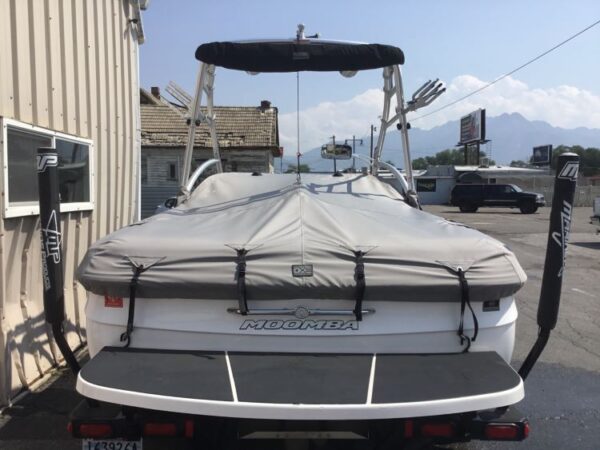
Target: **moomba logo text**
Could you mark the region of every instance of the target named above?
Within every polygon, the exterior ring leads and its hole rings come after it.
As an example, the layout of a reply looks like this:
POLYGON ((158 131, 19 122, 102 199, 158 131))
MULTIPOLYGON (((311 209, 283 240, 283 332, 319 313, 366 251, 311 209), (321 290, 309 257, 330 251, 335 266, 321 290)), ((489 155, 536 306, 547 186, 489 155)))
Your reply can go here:
POLYGON ((358 322, 354 320, 349 321, 339 320, 295 320, 245 320, 240 327, 240 330, 359 330, 358 322))

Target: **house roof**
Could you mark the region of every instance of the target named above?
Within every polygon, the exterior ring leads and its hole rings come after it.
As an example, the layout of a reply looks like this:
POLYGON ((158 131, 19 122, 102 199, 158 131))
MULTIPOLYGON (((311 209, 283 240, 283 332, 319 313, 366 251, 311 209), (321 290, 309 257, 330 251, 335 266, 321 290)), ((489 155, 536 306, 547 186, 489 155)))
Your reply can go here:
MULTIPOLYGON (((258 107, 222 107, 215 106, 217 136, 220 148, 225 150, 242 149, 252 149, 271 150, 275 156, 279 156, 278 117, 278 110, 274 107, 264 108, 258 107)), ((141 131, 142 147, 169 147, 178 148, 185 147, 187 142, 188 128, 186 121, 187 110, 167 103, 163 100, 156 99, 146 91, 142 90, 141 113, 141 131)), ((195 139, 195 148, 212 148, 208 126, 201 124, 197 129, 195 139)))

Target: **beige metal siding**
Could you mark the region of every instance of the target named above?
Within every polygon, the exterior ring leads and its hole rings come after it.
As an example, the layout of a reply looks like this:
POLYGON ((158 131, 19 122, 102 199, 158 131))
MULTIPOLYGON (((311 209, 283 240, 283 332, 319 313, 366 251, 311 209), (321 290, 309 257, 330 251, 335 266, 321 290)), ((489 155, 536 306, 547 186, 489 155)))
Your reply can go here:
MULTIPOLYGON (((74 280, 74 271, 90 243, 102 236, 129 223, 137 217, 137 163, 139 155, 139 121, 138 48, 135 29, 129 21, 134 16, 129 0, 0 0, 0 116, 93 140, 95 155, 95 205, 93 211, 62 213, 62 219, 68 340, 73 347, 85 342, 84 290, 74 280)), ((0 404, 4 404, 21 389, 38 378, 55 363, 58 353, 49 339, 43 317, 39 225, 38 216, 2 219, 0 231, 0 293, 1 297, 0 344, 4 356, 0 360, 0 404)), ((0 170, 0 185, 4 173, 0 170)))

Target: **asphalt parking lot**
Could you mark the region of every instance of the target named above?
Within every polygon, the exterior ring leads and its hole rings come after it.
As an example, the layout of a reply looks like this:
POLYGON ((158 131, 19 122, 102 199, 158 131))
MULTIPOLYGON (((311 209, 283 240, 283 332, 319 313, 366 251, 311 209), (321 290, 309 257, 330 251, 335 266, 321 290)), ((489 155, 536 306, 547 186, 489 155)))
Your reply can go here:
MULTIPOLYGON (((600 426, 600 237, 589 222, 590 208, 575 208, 572 231, 569 245, 560 318, 556 329, 540 361, 526 381, 526 398, 518 407, 530 418, 531 432, 529 439, 522 443, 473 443, 451 447, 455 449, 594 449, 599 448, 600 426)), ((476 213, 459 214, 457 208, 442 206, 425 207, 428 212, 469 225, 495 237, 507 244, 517 255, 530 280, 518 295, 520 315, 517 324, 517 337, 513 366, 518 367, 536 338, 537 328, 535 321, 546 245, 549 208, 543 208, 536 214, 524 215, 515 210, 505 209, 481 209, 476 213)), ((67 370, 63 370, 59 376, 5 410, 0 418, 0 449, 15 450, 59 450, 81 449, 81 443, 69 437, 66 428, 68 412, 80 401, 74 390, 74 380, 67 370)))
MULTIPOLYGON (((589 221, 591 207, 574 209, 573 226, 569 242, 559 321, 542 356, 525 383, 526 397, 518 407, 530 420, 531 430, 530 437, 522 443, 473 443, 454 447, 458 449, 597 449, 600 445, 600 238, 589 221)), ((433 206, 425 208, 430 212, 471 226, 502 241, 514 251, 528 276, 528 282, 518 294, 519 315, 513 365, 518 368, 535 340, 537 332, 536 317, 545 253, 550 208, 541 208, 537 214, 525 215, 513 209, 481 209, 476 213, 460 213, 454 207, 433 206)))

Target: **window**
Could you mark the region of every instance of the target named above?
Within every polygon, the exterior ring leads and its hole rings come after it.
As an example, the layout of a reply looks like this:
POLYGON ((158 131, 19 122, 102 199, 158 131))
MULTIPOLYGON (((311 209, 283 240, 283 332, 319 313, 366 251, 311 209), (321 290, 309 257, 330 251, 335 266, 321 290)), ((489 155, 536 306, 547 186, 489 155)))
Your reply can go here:
POLYGON ((39 214, 38 197, 38 183, 35 158, 38 147, 54 147, 58 154, 59 189, 61 201, 61 211, 93 210, 92 181, 93 173, 91 169, 93 145, 89 140, 63 134, 8 119, 2 119, 2 156, 4 160, 4 190, 6 194, 4 201, 4 218, 39 214))
POLYGON ((428 179, 416 178, 416 184, 417 192, 436 192, 436 179, 428 179))
POLYGON ((502 196, 505 192, 505 186, 503 185, 488 185, 488 189, 487 187, 488 192, 494 195, 498 196, 502 196))
POLYGON ((142 156, 141 159, 141 182, 143 183, 147 183, 148 179, 148 160, 147 156, 142 156))
POLYGON ((178 164, 173 162, 169 162, 168 164, 167 179, 170 180, 174 181, 178 181, 178 164))

